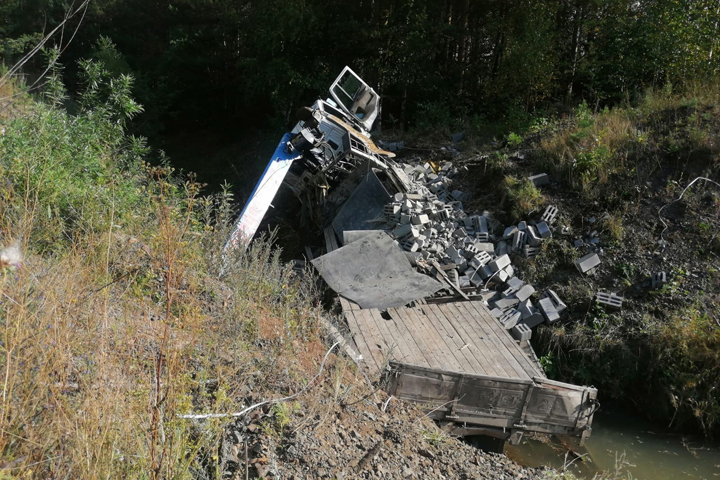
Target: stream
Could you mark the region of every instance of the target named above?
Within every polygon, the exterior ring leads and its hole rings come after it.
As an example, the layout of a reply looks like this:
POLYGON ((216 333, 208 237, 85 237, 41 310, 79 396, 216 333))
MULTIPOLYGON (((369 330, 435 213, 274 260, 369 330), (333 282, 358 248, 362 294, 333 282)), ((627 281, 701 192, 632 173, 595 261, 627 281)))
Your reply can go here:
POLYGON ((505 446, 505 454, 516 462, 529 467, 547 466, 562 469, 564 464, 569 464, 568 469, 582 479, 592 479, 596 473, 604 471, 613 472, 637 480, 702 479, 720 479, 720 445, 709 443, 702 438, 664 432, 662 428, 627 414, 609 411, 595 413, 592 436, 586 441, 586 455, 581 459, 571 454, 566 457, 564 448, 532 439, 524 439, 519 446, 505 446))

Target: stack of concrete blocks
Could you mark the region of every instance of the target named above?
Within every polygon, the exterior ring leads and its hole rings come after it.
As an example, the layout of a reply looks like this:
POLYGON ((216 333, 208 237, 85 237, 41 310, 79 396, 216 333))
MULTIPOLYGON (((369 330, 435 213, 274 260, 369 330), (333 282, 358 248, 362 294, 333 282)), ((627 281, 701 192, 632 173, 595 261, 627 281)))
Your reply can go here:
POLYGON ((449 162, 444 162, 437 171, 429 163, 401 166, 410 188, 408 193, 399 193, 384 207, 382 216, 398 245, 416 262, 435 261, 449 268, 446 272, 453 283, 461 288, 473 287, 479 291, 490 284, 500 287, 516 275, 509 254, 532 258, 538 254, 543 240, 552 236, 549 225, 558 211, 554 206, 543 213, 543 221, 538 223, 522 221, 517 225, 506 228, 502 236, 494 236, 501 226, 489 212, 471 215, 465 213, 463 205, 470 201, 470 194, 453 187, 453 178, 458 170, 449 162))
POLYGON ((596 294, 596 302, 600 305, 606 310, 617 311, 622 309, 623 298, 614 293, 598 292, 596 294))

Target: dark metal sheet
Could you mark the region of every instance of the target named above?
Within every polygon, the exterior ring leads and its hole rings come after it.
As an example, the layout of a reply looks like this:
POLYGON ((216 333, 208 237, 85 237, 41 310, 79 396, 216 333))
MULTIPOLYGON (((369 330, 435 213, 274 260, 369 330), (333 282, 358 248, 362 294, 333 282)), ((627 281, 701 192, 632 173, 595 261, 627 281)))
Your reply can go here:
POLYGON ((339 294, 357 303, 363 308, 377 308, 382 309, 403 306, 414 300, 430 295, 443 288, 442 284, 427 276, 416 272, 411 266, 403 252, 385 232, 375 232, 312 261, 313 265, 331 288, 339 294))

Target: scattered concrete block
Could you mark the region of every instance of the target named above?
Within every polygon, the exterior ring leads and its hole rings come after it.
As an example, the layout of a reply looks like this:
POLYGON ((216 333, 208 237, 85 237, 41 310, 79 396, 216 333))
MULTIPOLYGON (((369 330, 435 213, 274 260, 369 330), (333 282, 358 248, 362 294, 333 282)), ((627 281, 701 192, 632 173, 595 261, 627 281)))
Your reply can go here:
POLYGON ((512 251, 516 252, 520 252, 525 243, 526 235, 524 231, 519 230, 514 233, 512 243, 512 251))
MULTIPOLYGON (((515 275, 514 268, 511 266, 513 265, 507 265, 509 266, 505 267, 504 271, 507 275, 507 278, 513 277, 515 275)), ((503 280, 504 282, 507 280, 503 280)))
POLYGON ((506 311, 503 316, 499 318, 499 321, 506 330, 512 329, 521 319, 521 314, 517 310, 511 309, 506 311))
POLYGON ((535 175, 526 178, 536 187, 544 186, 545 185, 549 184, 549 178, 547 174, 544 173, 535 175))
POLYGON ((507 254, 507 243, 503 241, 501 241, 496 244, 495 249, 495 255, 499 257, 503 256, 507 254))
POLYGON ((537 224, 536 227, 538 233, 541 238, 551 238, 552 234, 547 223, 543 221, 537 224))
POLYGON ((540 312, 537 308, 533 314, 523 319, 521 319, 521 323, 526 324, 529 328, 533 328, 545 321, 545 317, 540 312))
POLYGON ((540 247, 533 247, 529 245, 525 245, 523 248, 523 256, 529 259, 535 258, 540 252, 541 251, 540 247))
POLYGON ((508 255, 505 254, 488 263, 488 265, 493 272, 499 271, 510 265, 511 261, 508 255))
POLYGON ((491 307, 495 308, 499 308, 502 310, 507 310, 505 309, 513 308, 519 304, 520 300, 513 296, 508 296, 510 297, 501 298, 491 302, 488 302, 491 307))
POLYGON ((464 257, 469 260, 470 259, 474 257, 479 253, 475 246, 471 244, 465 247, 464 252, 464 257))
POLYGON ((487 252, 483 251, 482 252, 478 252, 475 256, 475 260, 480 263, 480 266, 484 266, 488 264, 492 259, 492 257, 487 252))
POLYGON ((460 227, 455 230, 452 235, 455 238, 461 239, 467 236, 467 232, 464 228, 460 227))
POLYGON ((531 339, 532 333, 531 329, 527 325, 522 323, 519 323, 510 329, 510 333, 515 340, 522 342, 527 341, 531 339))
POLYGON ((526 230, 527 226, 527 222, 525 221, 520 221, 517 226, 518 230, 522 231, 526 230))
POLYGON ((499 319, 500 318, 504 315, 504 311, 501 309, 497 308, 493 308, 490 312, 494 317, 499 319))
POLYGON ((538 304, 538 308, 542 314, 545 319, 547 323, 551 324, 555 322, 560 319, 560 315, 555 308, 552 302, 549 298, 541 298, 538 304))
POLYGON ((488 232, 481 232, 479 233, 475 233, 475 239, 481 242, 488 242, 490 237, 488 232))
POLYGON ((555 308, 558 313, 562 313, 567 307, 565 303, 561 300, 557 293, 548 288, 543 296, 549 298, 552 302, 555 308))
POLYGON ((411 239, 407 239, 400 242, 400 245, 402 249, 408 252, 417 252, 420 247, 417 242, 411 239))
POLYGON ((583 240, 579 239, 575 239, 573 242, 574 246, 577 247, 582 247, 584 244, 583 240))
POLYGON ((538 233, 536 227, 528 225, 525 231, 526 235, 527 244, 533 247, 538 247, 541 243, 542 237, 538 233))
POLYGON ((505 284, 506 280, 511 276, 505 270, 501 270, 496 273, 496 274, 494 278, 498 281, 505 284))
POLYGON ((455 286, 459 287, 459 274, 457 270, 455 269, 451 269, 446 272, 446 274, 448 278, 455 286))
POLYGON ((509 278, 507 282, 506 283, 508 287, 509 288, 513 290, 513 292, 519 290, 525 283, 525 282, 518 278, 513 276, 514 277, 509 278))
POLYGON ((667 276, 666 272, 656 272, 651 277, 651 289, 661 289, 667 282, 667 276))
POLYGON ((545 222, 548 224, 552 224, 558 212, 558 208, 554 206, 550 205, 545 210, 541 218, 541 221, 545 222))
POLYGON ((471 285, 470 279, 469 277, 465 275, 460 275, 458 281, 460 288, 470 287, 471 285))
POLYGON ((483 280, 485 280, 489 278, 493 273, 492 269, 488 266, 487 265, 478 269, 477 272, 483 280))
POLYGON ((530 285, 525 285, 519 289, 515 294, 515 297, 521 302, 522 302, 530 298, 535 291, 535 289, 530 285))
POLYGON ((622 309, 623 298, 613 293, 597 292, 595 298, 596 296, 596 302, 604 308, 604 309, 616 311, 622 309))
POLYGON ((422 214, 420 215, 414 215, 412 218, 412 223, 415 225, 424 225, 430 222, 428 215, 422 214))
POLYGON ((516 226, 511 226, 506 228, 503 234, 503 238, 509 238, 513 236, 518 230, 516 226))
POLYGON ((595 253, 591 253, 582 257, 575 261, 575 265, 578 270, 582 273, 586 273, 593 268, 597 266, 601 263, 599 256, 595 253))
POLYGON ((489 242, 477 242, 473 245, 481 252, 485 252, 489 254, 494 254, 495 248, 494 244, 489 242))

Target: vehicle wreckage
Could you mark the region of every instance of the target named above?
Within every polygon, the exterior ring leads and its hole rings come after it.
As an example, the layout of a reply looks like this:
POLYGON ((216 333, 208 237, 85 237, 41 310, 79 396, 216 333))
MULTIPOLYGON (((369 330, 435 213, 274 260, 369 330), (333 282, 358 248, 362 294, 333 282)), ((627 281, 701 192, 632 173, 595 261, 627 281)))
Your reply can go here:
MULTIPOLYGON (((243 210, 225 249, 242 248, 252 239, 281 185, 286 185, 302 203, 302 219, 325 237, 325 253, 314 259, 309 249, 308 258, 330 288, 338 294, 347 325, 344 336, 345 352, 369 373, 379 377, 389 395, 417 403, 448 432, 458 435, 484 435, 517 443, 526 431, 571 436, 582 442, 590 435, 593 416, 598 407, 596 389, 547 380, 530 343, 533 327, 558 321, 566 305, 552 289, 541 293, 515 276, 511 256, 535 257, 543 240, 550 237, 557 208, 549 207, 540 218, 505 228, 487 212, 468 216, 463 207, 470 195, 452 188, 453 178, 460 172, 449 162, 396 161, 394 152, 379 147, 371 139, 371 132, 380 115, 380 96, 347 66, 330 86, 329 97, 299 111, 297 125, 283 137, 243 210)), ((530 181, 543 182, 542 174, 530 181)))

